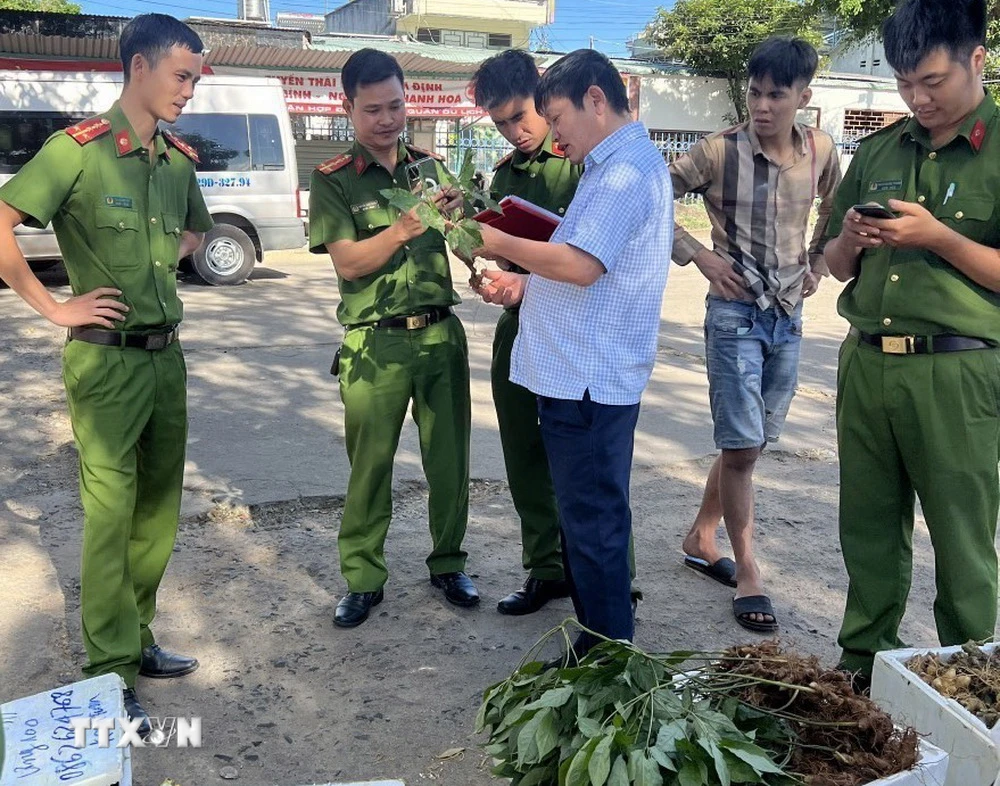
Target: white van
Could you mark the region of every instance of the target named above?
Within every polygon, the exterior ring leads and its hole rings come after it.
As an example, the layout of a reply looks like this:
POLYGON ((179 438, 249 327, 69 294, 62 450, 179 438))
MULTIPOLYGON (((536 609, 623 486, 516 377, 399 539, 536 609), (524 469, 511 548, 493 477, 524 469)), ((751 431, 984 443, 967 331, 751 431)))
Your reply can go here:
MULTIPOLYGON (((280 82, 273 78, 204 75, 178 123, 171 127, 199 153, 198 181, 216 224, 190 262, 197 274, 208 283, 218 285, 243 283, 265 251, 303 247, 306 240, 292 131, 280 82)), ((0 183, 4 182, 35 154, 50 134, 108 109, 121 92, 122 72, 43 71, 13 70, 0 72, 0 183)), ((60 253, 51 228, 40 231, 21 226, 17 231, 19 245, 36 270, 58 261, 60 253)))

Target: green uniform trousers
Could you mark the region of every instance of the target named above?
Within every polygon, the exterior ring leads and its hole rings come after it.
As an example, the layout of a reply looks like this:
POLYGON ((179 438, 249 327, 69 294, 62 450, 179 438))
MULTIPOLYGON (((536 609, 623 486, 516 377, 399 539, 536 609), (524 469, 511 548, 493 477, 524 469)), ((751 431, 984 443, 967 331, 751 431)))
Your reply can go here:
POLYGON ((525 388, 510 381, 511 354, 519 326, 518 311, 506 309, 500 317, 495 330, 491 376, 493 397, 499 425, 499 431, 510 492, 521 523, 523 565, 531 577, 543 580, 562 580, 564 576, 557 504, 539 424, 537 396, 525 388))
POLYGON ((471 413, 468 349, 464 330, 458 318, 453 316, 421 330, 358 328, 347 331, 343 341, 340 370, 340 390, 345 409, 345 437, 351 472, 338 541, 342 571, 351 592, 375 592, 385 584, 388 576, 383 546, 391 520, 393 462, 405 416, 412 400, 412 414, 418 428, 422 462, 429 489, 429 520, 433 549, 426 561, 432 575, 465 570, 466 553, 461 550, 468 520, 471 413))
POLYGON ((88 661, 83 673, 92 676, 116 672, 132 687, 138 674, 141 649, 155 642, 149 627, 156 610, 156 593, 174 546, 181 503, 187 430, 186 371, 180 343, 175 343, 161 351, 100 346, 72 340, 63 349, 63 373, 72 426, 79 456, 81 500, 84 512, 81 579, 82 630, 88 661))
POLYGON ((912 535, 915 495, 919 498, 933 545, 936 585, 934 617, 942 646, 992 638, 997 615, 997 557, 994 543, 1000 495, 997 464, 1000 459, 1000 350, 979 350, 917 355, 890 355, 849 337, 840 348, 837 411, 840 476, 840 538, 850 583, 839 643, 843 650, 841 667, 870 674, 875 652, 905 646, 898 637, 898 627, 904 612, 912 574, 912 535))

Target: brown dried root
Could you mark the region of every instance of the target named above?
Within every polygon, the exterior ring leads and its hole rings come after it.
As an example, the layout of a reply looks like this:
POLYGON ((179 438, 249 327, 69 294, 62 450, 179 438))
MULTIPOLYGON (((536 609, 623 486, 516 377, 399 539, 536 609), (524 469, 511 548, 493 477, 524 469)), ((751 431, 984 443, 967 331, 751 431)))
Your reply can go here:
POLYGON ((971 642, 964 645, 961 652, 956 653, 945 660, 936 654, 919 655, 912 658, 905 664, 907 668, 944 696, 954 700, 981 720, 990 729, 1000 721, 1000 653, 986 653, 976 644, 971 642))
POLYGON ((898 730, 890 717, 868 698, 855 693, 849 675, 841 671, 822 667, 817 658, 784 651, 776 640, 738 647, 729 650, 716 668, 734 674, 746 675, 782 684, 752 683, 737 697, 746 704, 783 714, 797 736, 799 742, 785 770, 797 773, 809 786, 857 786, 911 769, 918 761, 918 737, 914 729, 898 730), (790 684, 808 689, 795 691, 790 684))

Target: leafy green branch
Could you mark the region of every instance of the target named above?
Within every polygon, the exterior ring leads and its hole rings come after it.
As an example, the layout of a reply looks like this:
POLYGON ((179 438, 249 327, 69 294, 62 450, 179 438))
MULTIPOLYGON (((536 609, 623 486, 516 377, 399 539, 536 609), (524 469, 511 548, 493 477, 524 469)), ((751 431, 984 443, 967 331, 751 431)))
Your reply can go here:
POLYGON ((500 205, 490 197, 489 193, 478 188, 475 183, 475 165, 471 148, 467 150, 458 176, 453 175, 440 161, 436 161, 437 182, 442 189, 460 192, 463 198, 463 206, 446 213, 435 199, 438 189, 431 190, 424 182, 418 183, 413 191, 399 188, 384 189, 379 192, 388 200, 389 205, 403 212, 414 210, 424 228, 438 231, 445 239, 451 249, 470 269, 474 275, 479 275, 473 260, 473 252, 482 246, 483 241, 478 223, 467 216, 473 205, 482 205, 498 213, 502 213, 500 205))
POLYGON ((477 717, 477 732, 488 731, 487 753, 495 760, 494 774, 512 779, 512 786, 730 786, 734 784, 766 784, 776 786, 807 783, 840 784, 868 782, 865 757, 892 760, 897 772, 910 767, 915 761, 916 739, 895 730, 890 720, 867 700, 854 694, 847 677, 840 672, 820 670, 816 660, 784 652, 774 643, 719 652, 679 651, 660 655, 647 653, 629 643, 606 640, 580 660, 572 654, 569 631, 582 626, 569 619, 540 640, 508 679, 488 689, 477 717), (551 639, 561 637, 567 654, 561 661, 544 664, 536 659, 551 639), (868 744, 867 730, 888 724, 889 734, 877 744, 868 744), (909 756, 896 755, 908 745, 909 756))

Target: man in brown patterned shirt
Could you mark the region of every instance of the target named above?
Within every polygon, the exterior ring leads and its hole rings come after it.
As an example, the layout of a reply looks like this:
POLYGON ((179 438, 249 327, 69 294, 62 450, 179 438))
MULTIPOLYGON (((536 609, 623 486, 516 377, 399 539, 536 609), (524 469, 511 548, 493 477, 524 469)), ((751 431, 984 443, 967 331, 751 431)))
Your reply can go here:
POLYGON ((776 38, 761 43, 749 60, 748 122, 706 137, 670 166, 675 194, 701 193, 712 225, 712 251, 675 225, 673 260, 682 266, 693 261, 710 283, 705 321, 706 353, 715 441, 721 453, 711 468, 697 519, 684 542, 685 564, 736 589, 732 612, 740 626, 759 632, 772 632, 779 626, 753 551, 753 468, 766 443, 777 440, 795 390, 802 330, 802 300, 815 292, 822 276, 828 272, 822 260, 822 239, 840 177, 836 146, 828 134, 796 123, 796 112, 807 106, 812 95, 809 86, 818 62, 816 50, 805 41, 776 38), (721 557, 714 536, 724 517, 736 561, 721 557), (818 221, 807 249, 806 240, 811 209, 818 194, 821 199, 818 221))

